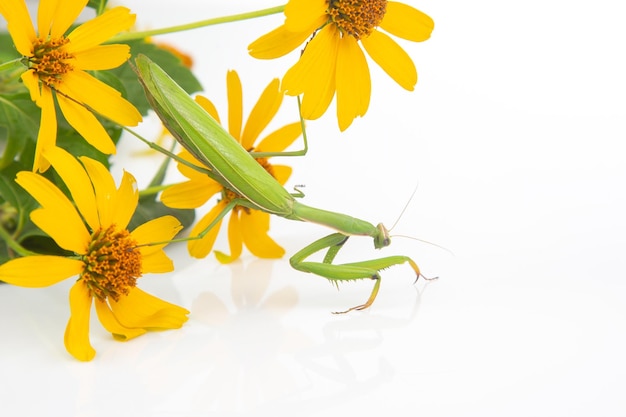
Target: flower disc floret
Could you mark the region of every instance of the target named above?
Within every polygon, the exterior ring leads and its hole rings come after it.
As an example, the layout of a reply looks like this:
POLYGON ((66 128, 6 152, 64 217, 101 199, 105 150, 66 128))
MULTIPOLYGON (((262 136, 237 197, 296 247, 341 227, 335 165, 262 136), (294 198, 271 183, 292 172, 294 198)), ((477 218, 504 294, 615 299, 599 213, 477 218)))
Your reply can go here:
MULTIPOLYGON (((235 192, 229 189, 226 188, 222 189, 220 202, 226 205, 237 199, 243 198, 242 196, 235 192)), ((249 214, 251 210, 247 207, 236 205, 232 209, 233 213, 238 213, 243 210, 245 212, 249 214)))
POLYGON ((341 32, 349 35, 357 39, 369 36, 374 29, 379 25, 385 15, 387 3, 387 0, 330 0, 327 12, 332 22, 337 25, 341 32))
POLYGON ((68 61, 74 59, 74 55, 63 50, 63 46, 67 44, 69 40, 63 37, 46 40, 39 38, 33 43, 33 55, 27 58, 29 66, 43 83, 52 88, 58 87, 58 84, 62 82, 63 75, 72 71, 73 67, 68 61))
POLYGON ((106 229, 102 229, 92 234, 92 239, 87 253, 84 257, 85 269, 81 276, 88 288, 92 296, 105 301, 108 297, 118 302, 121 295, 127 295, 132 288, 136 286, 136 281, 141 275, 142 267, 141 254, 137 247, 137 243, 126 229, 118 231, 112 224, 106 229))
MULTIPOLYGON (((221 193, 222 197, 220 201, 225 204, 228 204, 234 200, 245 198, 237 193, 227 188, 223 188, 221 193)), ((254 158, 271 176, 278 180, 274 172, 274 166, 270 163, 268 158, 264 157, 254 158)), ((242 210, 249 215, 251 210, 249 207, 239 205, 235 205, 232 210, 236 213, 242 210)), ((256 148, 253 147, 248 150, 248 152, 254 152, 256 148)))
MULTIPOLYGON (((261 158, 255 158, 255 159, 272 177, 276 178, 274 171, 273 165, 269 162, 268 158, 264 157, 259 157, 261 158)), ((254 148, 253 148, 248 151, 250 152, 254 152, 254 148)))

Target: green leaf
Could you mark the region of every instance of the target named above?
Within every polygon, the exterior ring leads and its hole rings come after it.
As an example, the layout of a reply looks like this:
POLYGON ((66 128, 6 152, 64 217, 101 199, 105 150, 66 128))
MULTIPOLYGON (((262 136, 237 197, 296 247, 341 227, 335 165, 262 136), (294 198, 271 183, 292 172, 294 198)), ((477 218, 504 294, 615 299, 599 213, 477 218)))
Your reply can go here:
MULTIPOLYGON (((37 235, 44 236, 43 232, 35 230, 35 226, 30 221, 29 216, 30 212, 38 206, 37 202, 22 188, 15 181, 16 173, 26 168, 13 161, 12 163, 0 171, 0 220, 4 228, 7 232, 16 236, 16 241, 21 243, 21 240, 28 235, 37 235)), ((0 264, 13 257, 5 241, 0 241, 0 264)))
POLYGON ((30 99, 29 93, 21 93, 12 95, 0 96, 0 149, 3 153, 0 157, 0 169, 7 166, 20 154, 26 153, 29 148, 33 151, 38 131, 40 110, 30 99))
POLYGON ((177 218, 181 222, 184 230, 193 223, 195 216, 195 210, 191 209, 176 209, 165 206, 161 201, 142 199, 139 204, 129 224, 128 229, 133 230, 137 227, 149 221, 165 215, 171 215, 177 218))
MULTIPOLYGON (((171 215, 177 218, 183 226, 183 230, 192 225, 195 218, 195 209, 176 209, 168 207, 156 199, 157 193, 140 196, 137 208, 129 224, 129 229, 132 230, 138 226, 150 220, 166 215, 171 215)), ((165 158, 148 187, 161 185, 163 181, 171 158, 165 158)))
POLYGON ((23 212, 27 214, 34 208, 37 206, 36 201, 21 187, 15 182, 16 174, 21 171, 30 170, 30 168, 25 167, 16 162, 14 162, 0 170, 0 202, 7 202, 17 209, 21 213, 23 212))
POLYGON ((193 74, 190 69, 186 67, 178 57, 168 50, 161 48, 156 44, 140 40, 135 41, 131 41, 127 43, 131 48, 131 58, 130 62, 108 72, 116 77, 122 84, 126 93, 125 97, 135 105, 142 115, 146 115, 150 107, 140 84, 138 78, 131 65, 138 54, 143 54, 149 57, 160 66, 189 94, 202 90, 202 86, 198 80, 193 74))
POLYGON ((8 32, 2 32, 0 35, 0 63, 3 63, 12 60, 21 56, 16 49, 14 45, 11 37, 8 32))
MULTIPOLYGON (((81 156, 87 156, 104 164, 107 168, 110 166, 108 158, 110 156, 102 153, 91 145, 67 122, 62 113, 57 106, 57 124, 58 122, 56 144, 76 157, 81 156)), ((122 130, 117 124, 102 118, 96 115, 115 144, 119 140, 122 130)), ((56 181, 58 185, 61 181, 56 181)))
POLYGON ((96 10, 97 15, 99 15, 103 13, 106 7, 108 0, 89 0, 87 7, 90 7, 96 10))

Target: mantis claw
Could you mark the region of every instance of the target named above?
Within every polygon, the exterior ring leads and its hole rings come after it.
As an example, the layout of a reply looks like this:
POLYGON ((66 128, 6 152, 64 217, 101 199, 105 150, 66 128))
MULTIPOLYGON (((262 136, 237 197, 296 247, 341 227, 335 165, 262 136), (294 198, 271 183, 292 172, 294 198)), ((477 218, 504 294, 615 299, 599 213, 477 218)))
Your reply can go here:
POLYGON ((368 300, 363 304, 350 308, 344 311, 338 312, 333 312, 333 314, 344 314, 354 310, 363 310, 371 306, 375 299, 378 293, 380 285, 381 280, 380 275, 376 274, 376 275, 372 277, 376 282, 368 300))
POLYGON ((420 277, 424 279, 425 280, 429 281, 436 280, 440 277, 437 276, 433 277, 427 277, 419 273, 416 278, 414 282, 414 285, 418 281, 420 277))

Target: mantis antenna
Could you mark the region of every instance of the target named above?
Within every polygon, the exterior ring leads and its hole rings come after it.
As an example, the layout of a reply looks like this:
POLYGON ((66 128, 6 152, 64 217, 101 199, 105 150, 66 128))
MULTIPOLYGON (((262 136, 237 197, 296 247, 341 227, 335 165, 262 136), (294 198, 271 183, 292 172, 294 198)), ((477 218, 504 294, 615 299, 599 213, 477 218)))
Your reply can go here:
POLYGON ((389 231, 393 230, 403 216, 408 207, 416 193, 419 184, 417 184, 414 188, 412 193, 395 221, 392 226, 387 230, 389 231))
MULTIPOLYGON (((450 255, 455 256, 455 254, 449 249, 443 246, 437 244, 433 242, 411 236, 398 234, 399 235, 390 235, 391 238, 401 237, 410 239, 424 243, 436 247, 445 251, 449 253, 450 255)), ((414 188, 412 193, 392 226, 392 227, 387 230, 389 231, 393 230, 399 222, 405 213, 408 207, 415 195, 417 191, 419 184, 417 184, 414 188)))

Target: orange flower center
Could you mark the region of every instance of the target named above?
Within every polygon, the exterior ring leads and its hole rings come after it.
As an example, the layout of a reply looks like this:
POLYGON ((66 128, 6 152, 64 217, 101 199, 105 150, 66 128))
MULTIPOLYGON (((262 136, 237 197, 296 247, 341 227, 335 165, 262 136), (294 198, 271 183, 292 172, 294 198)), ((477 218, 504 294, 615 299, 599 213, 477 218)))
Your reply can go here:
MULTIPOLYGON (((222 199, 227 204, 234 200, 238 198, 244 198, 236 192, 225 188, 222 190, 222 199)), ((255 158, 255 160, 271 175, 275 178, 273 167, 271 163, 269 163, 268 158, 265 157, 255 158)), ((243 209, 246 213, 250 213, 250 208, 242 206, 237 205, 232 209, 236 213, 243 209)), ((247 152, 253 152, 255 148, 250 148, 247 152)))
MULTIPOLYGON (((268 158, 264 157, 259 157, 261 158, 256 158, 256 161, 271 175, 275 178, 273 167, 271 163, 269 163, 268 158)), ((249 152, 253 152, 252 148, 249 152)))
POLYGON ((329 16, 331 21, 336 24, 343 34, 347 34, 357 39, 364 38, 370 35, 373 30, 381 23, 386 11, 387 0, 328 0, 328 8, 326 12, 329 16))
POLYGON ((140 250, 136 248, 137 242, 131 238, 128 230, 116 231, 115 226, 111 225, 106 230, 102 229, 93 233, 88 253, 82 258, 86 265, 81 277, 85 282, 91 293, 92 297, 97 297, 103 301, 109 297, 118 302, 121 295, 127 295, 131 288, 135 287, 137 278, 141 277, 142 261, 140 250))
POLYGON ((38 39, 33 43, 33 55, 28 58, 30 65, 30 69, 32 69, 43 83, 50 87, 56 87, 62 80, 62 76, 67 73, 73 71, 73 66, 67 62, 75 57, 62 49, 70 40, 64 37, 62 37, 48 40, 38 39))

